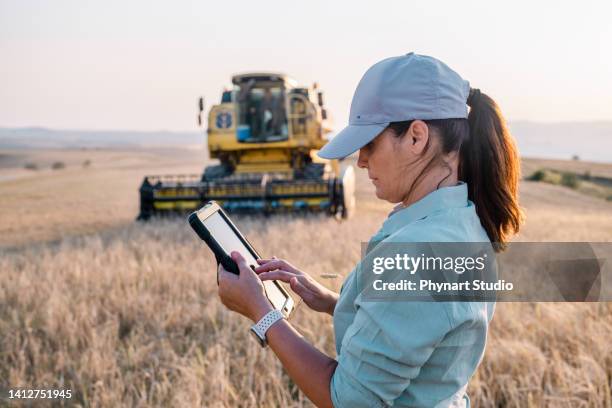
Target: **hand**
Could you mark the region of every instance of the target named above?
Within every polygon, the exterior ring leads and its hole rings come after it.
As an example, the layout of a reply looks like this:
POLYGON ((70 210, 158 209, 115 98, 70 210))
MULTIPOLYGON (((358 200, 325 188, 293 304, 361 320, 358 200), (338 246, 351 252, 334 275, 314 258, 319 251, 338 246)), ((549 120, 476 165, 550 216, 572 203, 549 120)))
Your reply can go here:
POLYGON ((273 258, 274 259, 258 259, 257 261, 260 265, 254 269, 261 280, 279 280, 290 284, 291 289, 304 300, 305 303, 312 309, 319 312, 325 312, 332 315, 339 295, 320 284, 306 273, 297 269, 285 260, 273 258))
POLYGON ((240 274, 238 275, 225 270, 220 263, 218 273, 219 281, 218 292, 222 303, 229 309, 245 316, 255 322, 259 321, 265 314, 274 308, 266 296, 264 287, 261 281, 239 252, 233 251, 230 257, 237 263, 240 274))

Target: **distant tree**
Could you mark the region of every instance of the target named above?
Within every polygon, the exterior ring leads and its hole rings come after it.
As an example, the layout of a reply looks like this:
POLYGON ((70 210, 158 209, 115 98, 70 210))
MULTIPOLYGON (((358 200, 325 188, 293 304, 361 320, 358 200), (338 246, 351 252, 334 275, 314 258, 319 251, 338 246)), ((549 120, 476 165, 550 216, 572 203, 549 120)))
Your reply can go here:
POLYGON ((54 162, 51 167, 53 170, 57 170, 64 169, 66 167, 64 162, 58 161, 59 162, 54 162))
POLYGON ((86 168, 90 167, 91 163, 91 160, 88 159, 86 160, 82 163, 82 167, 85 168, 86 168))
POLYGON ((579 161, 580 159, 578 155, 573 155, 572 158, 572 160, 579 161))
POLYGON ((30 170, 38 170, 38 165, 35 163, 26 163, 24 166, 25 169, 30 170))

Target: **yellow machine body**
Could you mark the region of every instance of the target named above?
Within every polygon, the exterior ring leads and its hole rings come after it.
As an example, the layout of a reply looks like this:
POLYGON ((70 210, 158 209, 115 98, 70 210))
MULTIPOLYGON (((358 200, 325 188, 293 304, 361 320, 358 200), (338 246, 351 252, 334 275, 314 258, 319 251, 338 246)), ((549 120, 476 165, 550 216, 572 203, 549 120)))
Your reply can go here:
MULTIPOLYGON (((299 210, 323 211, 348 217, 354 205, 354 178, 352 166, 342 169, 338 162, 320 159, 315 153, 327 142, 326 136, 332 129, 323 101, 323 95, 316 85, 309 87, 298 87, 295 81, 284 75, 273 73, 246 73, 232 77, 233 88, 223 92, 221 103, 212 106, 208 113, 207 145, 210 157, 219 160, 219 164, 207 166, 201 176, 147 176, 141 187, 141 219, 157 213, 192 210, 212 199, 229 211, 274 212, 299 210)), ((203 103, 200 101, 200 116, 203 112, 203 103)))

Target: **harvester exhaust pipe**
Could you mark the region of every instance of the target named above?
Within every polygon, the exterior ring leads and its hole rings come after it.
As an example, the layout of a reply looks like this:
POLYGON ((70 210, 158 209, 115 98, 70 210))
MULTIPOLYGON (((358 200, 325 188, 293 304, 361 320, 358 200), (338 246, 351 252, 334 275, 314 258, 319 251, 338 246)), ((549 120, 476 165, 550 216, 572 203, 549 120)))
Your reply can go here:
POLYGON ((202 127, 203 122, 202 120, 202 116, 204 109, 205 104, 204 103, 204 98, 201 96, 198 101, 198 110, 199 108, 198 117, 198 126, 201 127, 202 127))

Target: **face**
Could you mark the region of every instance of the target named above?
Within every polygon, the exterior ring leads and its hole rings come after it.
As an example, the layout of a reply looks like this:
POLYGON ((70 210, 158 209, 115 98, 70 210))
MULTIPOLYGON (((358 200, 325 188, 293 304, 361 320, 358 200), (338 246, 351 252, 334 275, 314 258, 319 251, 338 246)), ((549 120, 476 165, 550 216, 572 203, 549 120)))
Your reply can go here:
POLYGON ((423 121, 415 121, 402 137, 398 137, 393 130, 387 128, 359 151, 359 158, 357 163, 360 168, 367 169, 368 175, 375 187, 377 197, 392 203, 397 203, 405 200, 411 186, 423 167, 423 160, 422 153, 429 137, 427 126, 423 121))

